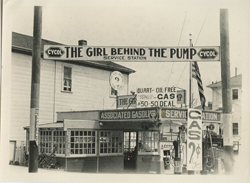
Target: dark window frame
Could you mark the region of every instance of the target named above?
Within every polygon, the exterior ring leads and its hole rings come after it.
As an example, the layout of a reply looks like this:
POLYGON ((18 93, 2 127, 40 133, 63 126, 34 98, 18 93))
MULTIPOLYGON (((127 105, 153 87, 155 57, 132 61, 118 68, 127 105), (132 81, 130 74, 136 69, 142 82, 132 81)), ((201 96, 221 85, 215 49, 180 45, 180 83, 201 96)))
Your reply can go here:
POLYGON ((63 67, 63 76, 62 91, 65 92, 72 92, 72 67, 65 65, 63 67), (70 74, 69 78, 67 75, 66 77, 65 69, 70 69, 70 73, 69 76, 70 74))
POLYGON ((233 123, 233 135, 239 135, 239 127, 238 123, 233 123))
POLYGON ((232 89, 232 100, 238 100, 239 98, 239 94, 238 89, 232 89), (237 93, 233 92, 236 91, 237 91, 237 93))

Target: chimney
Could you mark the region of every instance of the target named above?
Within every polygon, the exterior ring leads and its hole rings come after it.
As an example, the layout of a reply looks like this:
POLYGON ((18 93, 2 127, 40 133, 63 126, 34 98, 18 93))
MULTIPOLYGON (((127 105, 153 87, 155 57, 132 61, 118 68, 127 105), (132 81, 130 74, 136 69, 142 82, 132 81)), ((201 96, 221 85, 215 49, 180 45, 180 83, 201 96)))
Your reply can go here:
POLYGON ((237 66, 235 69, 235 76, 237 76, 237 66))
POLYGON ((79 40, 78 43, 79 46, 86 46, 87 45, 87 41, 85 40, 79 40))

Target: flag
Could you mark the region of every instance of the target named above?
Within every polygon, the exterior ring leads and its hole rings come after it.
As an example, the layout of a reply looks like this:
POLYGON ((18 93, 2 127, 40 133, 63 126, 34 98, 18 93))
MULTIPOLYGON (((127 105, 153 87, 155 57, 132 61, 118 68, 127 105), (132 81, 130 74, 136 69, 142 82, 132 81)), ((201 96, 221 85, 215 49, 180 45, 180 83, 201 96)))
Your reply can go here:
POLYGON ((204 109, 205 111, 205 105, 206 99, 204 94, 204 90, 203 87, 200 73, 198 65, 196 61, 195 61, 193 62, 192 63, 192 77, 197 80, 198 87, 200 99, 203 111, 204 109))

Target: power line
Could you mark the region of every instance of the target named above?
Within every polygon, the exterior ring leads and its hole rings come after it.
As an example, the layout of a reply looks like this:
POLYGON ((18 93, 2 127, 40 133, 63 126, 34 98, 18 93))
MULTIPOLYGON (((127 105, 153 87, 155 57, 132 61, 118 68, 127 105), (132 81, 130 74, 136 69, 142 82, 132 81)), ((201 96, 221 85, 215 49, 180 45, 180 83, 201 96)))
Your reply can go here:
POLYGON ((196 45, 196 41, 197 42, 199 37, 204 25, 208 15, 209 11, 208 11, 206 16, 204 20, 201 28, 195 43, 196 45))
MULTIPOLYGON (((181 38, 184 26, 186 19, 186 14, 187 14, 185 11, 185 16, 182 27, 181 32, 178 43, 178 47, 181 39, 181 38)), ((169 78, 168 81, 167 86, 170 86, 168 85, 171 77, 173 67, 174 63, 173 61, 172 65, 169 78)))
MULTIPOLYGON (((208 15, 209 11, 208 12, 204 20, 201 28, 198 35, 196 40, 195 43, 196 45, 196 41, 197 42, 199 37, 204 25, 208 15)), ((185 69, 186 69, 187 63, 186 63, 183 70, 178 82, 176 86, 178 86, 180 79, 181 79, 185 69)))

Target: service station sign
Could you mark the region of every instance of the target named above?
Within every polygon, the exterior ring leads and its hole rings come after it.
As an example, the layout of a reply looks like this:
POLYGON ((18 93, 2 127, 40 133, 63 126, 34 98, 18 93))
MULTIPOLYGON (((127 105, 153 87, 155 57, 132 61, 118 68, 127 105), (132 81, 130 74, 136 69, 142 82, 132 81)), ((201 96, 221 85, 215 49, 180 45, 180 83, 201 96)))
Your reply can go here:
POLYGON ((181 61, 179 62, 188 61, 220 61, 220 50, 219 46, 209 47, 126 47, 90 46, 52 45, 44 45, 44 59, 72 60, 78 60, 101 61, 121 61, 144 62, 164 62, 181 61))
POLYGON ((146 109, 129 109, 125 110, 121 109, 117 110, 110 110, 100 111, 99 116, 99 120, 102 121, 115 121, 138 120, 148 120, 157 121, 158 119, 158 112, 157 108, 148 108, 146 109))
MULTIPOLYGON (((179 121, 180 120, 187 120, 188 118, 188 112, 186 108, 161 108, 160 115, 160 116, 162 119, 175 120, 179 121)), ((216 111, 202 111, 202 121, 205 122, 211 122, 220 123, 221 121, 221 113, 216 111)))

